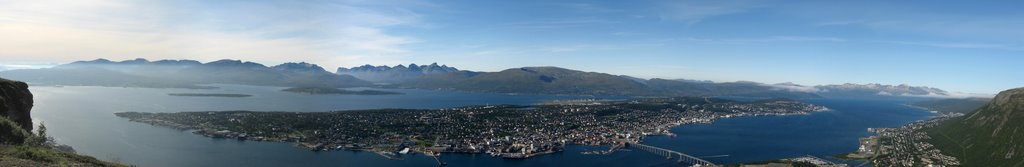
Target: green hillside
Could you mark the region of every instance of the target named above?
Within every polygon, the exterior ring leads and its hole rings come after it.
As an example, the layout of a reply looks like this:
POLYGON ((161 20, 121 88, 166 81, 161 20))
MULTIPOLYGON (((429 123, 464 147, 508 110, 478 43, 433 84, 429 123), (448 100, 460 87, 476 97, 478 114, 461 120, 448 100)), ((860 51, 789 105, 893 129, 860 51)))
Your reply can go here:
POLYGON ((1009 167, 1024 166, 1024 87, 1001 92, 989 103, 964 117, 952 119, 928 130, 928 134, 932 138, 929 142, 935 145, 945 154, 957 157, 961 162, 963 166, 1009 167))

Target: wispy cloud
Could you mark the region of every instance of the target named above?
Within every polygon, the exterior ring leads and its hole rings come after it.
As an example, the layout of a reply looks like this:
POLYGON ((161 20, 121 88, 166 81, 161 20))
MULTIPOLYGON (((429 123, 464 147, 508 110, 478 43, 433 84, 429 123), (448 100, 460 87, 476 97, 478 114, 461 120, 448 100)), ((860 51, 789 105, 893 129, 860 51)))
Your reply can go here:
POLYGON ((562 19, 551 19, 536 21, 523 22, 509 23, 505 26, 516 28, 546 29, 557 28, 579 27, 600 24, 605 24, 616 23, 618 22, 605 19, 597 18, 566 18, 562 19))
POLYGON ((554 5, 563 7, 579 13, 602 13, 615 12, 619 11, 619 10, 602 6, 597 4, 589 3, 558 3, 554 4, 554 5))
POLYGON ((817 23, 812 24, 815 26, 839 26, 850 25, 861 24, 865 22, 866 21, 858 20, 851 20, 847 21, 829 21, 817 23))
POLYGON ((783 42, 846 42, 847 40, 842 38, 830 37, 799 36, 772 36, 774 37, 752 38, 724 38, 720 39, 716 38, 699 38, 689 37, 682 39, 688 41, 700 42, 717 43, 733 43, 737 44, 742 43, 760 43, 783 42))
POLYGON ((48 68, 56 66, 56 64, 42 63, 43 64, 37 63, 13 63, 15 64, 9 63, 3 63, 1 64, 0 65, 0 71, 10 70, 25 69, 33 69, 48 68))
POLYGON ((647 33, 637 32, 613 32, 609 34, 611 35, 618 36, 634 36, 647 35, 647 33))
POLYGON ((1018 31, 1024 28, 1024 20, 1016 19, 973 17, 939 15, 923 15, 911 18, 899 19, 881 19, 853 24, 850 25, 864 26, 868 28, 901 32, 908 33, 936 35, 952 37, 987 38, 1002 38, 1004 39, 1024 37, 1024 32, 1018 31))
POLYGON ((835 27, 842 26, 846 27, 863 28, 870 30, 895 34, 912 34, 937 37, 972 38, 977 39, 985 38, 994 39, 1013 40, 1024 38, 1024 32, 1018 30, 1024 29, 1024 20, 1019 19, 1020 14, 1013 12, 991 15, 984 11, 966 11, 979 9, 964 8, 965 12, 951 12, 947 10, 933 10, 930 6, 935 4, 909 6, 902 4, 894 5, 882 2, 858 1, 844 2, 842 6, 836 6, 836 2, 818 1, 812 1, 804 3, 796 3, 774 10, 778 13, 809 20, 809 25, 824 27, 835 27))
POLYGON ((691 23, 696 23, 709 18, 719 16, 743 13, 753 9, 759 8, 765 6, 758 1, 727 1, 705 0, 678 0, 674 1, 668 1, 661 5, 660 17, 665 20, 674 20, 683 21, 691 23))
POLYGON ((390 28, 405 26, 414 27, 421 24, 424 16, 413 10, 425 4, 417 2, 372 1, 342 1, 327 3, 311 3, 299 1, 286 1, 270 3, 261 3, 238 1, 227 2, 191 1, 167 1, 159 2, 124 0, 103 1, 97 0, 76 0, 72 1, 0 1, 0 43, 0 60, 55 61, 60 62, 101 57, 115 59, 128 59, 139 57, 154 59, 171 58, 175 59, 186 58, 205 60, 211 56, 222 58, 242 59, 265 62, 310 61, 328 65, 344 64, 343 60, 366 57, 362 55, 404 54, 403 45, 418 42, 417 38, 389 33, 390 28))
POLYGON ((958 43, 936 42, 923 42, 901 41, 883 41, 881 42, 888 43, 906 45, 924 46, 933 47, 953 48, 974 49, 1012 49, 1012 45, 1005 44, 983 43, 958 43))
POLYGON ((777 37, 773 37, 764 39, 755 39, 755 41, 768 42, 788 41, 801 42, 844 42, 848 40, 846 40, 841 38, 831 37, 822 37, 800 36, 775 36, 777 37))

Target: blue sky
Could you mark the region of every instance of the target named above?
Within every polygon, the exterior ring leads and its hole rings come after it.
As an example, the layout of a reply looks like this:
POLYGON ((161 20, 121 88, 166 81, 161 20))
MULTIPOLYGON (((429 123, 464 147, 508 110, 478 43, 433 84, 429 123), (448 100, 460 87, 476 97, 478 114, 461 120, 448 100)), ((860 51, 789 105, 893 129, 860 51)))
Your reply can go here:
POLYGON ((1024 1, 697 1, 688 0, 592 1, 553 1, 533 0, 511 1, 467 0, 441 1, 171 1, 160 2, 124 0, 102 1, 82 0, 78 1, 0 1, 0 49, 0 64, 48 64, 95 58, 128 59, 139 57, 153 59, 195 59, 205 61, 221 59, 242 59, 268 64, 297 61, 317 63, 329 68, 367 64, 441 63, 469 70, 492 71, 525 66, 552 66, 649 78, 680 78, 722 81, 792 82, 806 85, 852 83, 906 84, 931 86, 958 92, 991 93, 1010 88, 1024 86, 1024 30, 1024 1))

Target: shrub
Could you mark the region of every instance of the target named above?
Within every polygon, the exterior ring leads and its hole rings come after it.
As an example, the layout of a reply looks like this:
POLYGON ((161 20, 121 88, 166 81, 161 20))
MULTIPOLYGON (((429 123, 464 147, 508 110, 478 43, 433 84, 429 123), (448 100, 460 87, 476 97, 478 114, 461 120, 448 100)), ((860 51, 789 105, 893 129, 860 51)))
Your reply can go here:
POLYGON ((7 117, 0 116, 0 144, 21 144, 33 137, 33 135, 27 131, 22 128, 16 123, 6 118, 7 117))

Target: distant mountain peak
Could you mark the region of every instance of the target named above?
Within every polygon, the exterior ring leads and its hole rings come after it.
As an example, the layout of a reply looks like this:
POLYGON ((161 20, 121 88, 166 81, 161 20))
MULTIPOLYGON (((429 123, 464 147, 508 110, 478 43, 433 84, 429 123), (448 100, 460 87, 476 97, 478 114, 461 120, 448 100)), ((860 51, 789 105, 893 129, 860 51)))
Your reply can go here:
POLYGON ((238 67, 255 68, 266 67, 265 65, 253 62, 237 60, 227 59, 223 59, 204 64, 202 64, 207 66, 224 67, 238 67))
POLYGON ((162 65, 198 65, 202 64, 201 62, 193 60, 160 60, 156 61, 150 62, 151 64, 162 65))
POLYGON ((804 85, 800 85, 792 82, 785 82, 781 83, 776 83, 775 85, 791 86, 802 86, 804 85))
POLYGON ((109 64, 113 64, 114 62, 110 60, 102 58, 98 58, 98 59, 86 61, 76 61, 65 65, 90 65, 109 64))
POLYGON ((304 62, 297 62, 299 63, 292 62, 288 62, 290 63, 285 63, 271 67, 272 68, 276 70, 286 71, 297 72, 327 72, 326 70, 319 66, 318 65, 304 62))
POLYGON ((138 58, 130 60, 117 61, 113 61, 106 59, 101 58, 97 59, 88 61, 77 61, 67 64, 61 65, 58 67, 81 67, 86 66, 93 67, 108 66, 113 65, 118 66, 122 66, 126 65, 130 66, 143 65, 152 65, 175 66, 184 66, 199 65, 203 63, 193 60, 166 60, 150 61, 144 58, 138 58))
POLYGON ((134 64, 145 64, 150 62, 149 60, 142 58, 137 58, 133 60, 126 60, 121 62, 121 63, 134 64))
POLYGON ((220 60, 215 61, 211 62, 206 63, 208 64, 240 64, 244 62, 240 60, 228 59, 222 59, 220 60))
POLYGON ((386 65, 377 66, 369 65, 370 64, 349 68, 339 67, 336 72, 339 74, 343 74, 352 75, 358 78, 376 82, 390 82, 392 83, 408 79, 417 78, 425 75, 444 74, 461 71, 458 69, 444 65, 439 65, 435 62, 428 65, 418 65, 414 63, 407 65, 399 64, 393 67, 390 67, 386 65))
POLYGON ((111 62, 113 61, 103 58, 99 58, 91 61, 86 61, 89 62, 111 62))
POLYGON ((627 75, 619 75, 620 77, 628 79, 633 81, 639 83, 646 85, 648 80, 646 79, 635 77, 627 75))

